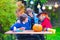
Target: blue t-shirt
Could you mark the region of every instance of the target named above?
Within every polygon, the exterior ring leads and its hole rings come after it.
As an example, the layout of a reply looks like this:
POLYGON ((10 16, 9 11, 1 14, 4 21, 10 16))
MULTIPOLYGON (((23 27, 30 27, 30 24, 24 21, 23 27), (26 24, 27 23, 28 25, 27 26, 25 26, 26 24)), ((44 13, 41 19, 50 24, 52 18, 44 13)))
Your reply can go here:
POLYGON ((24 24, 21 22, 20 23, 16 22, 15 24, 11 26, 10 30, 13 30, 15 26, 17 28, 25 27, 25 30, 31 30, 31 27, 29 23, 31 22, 29 21, 24 24))

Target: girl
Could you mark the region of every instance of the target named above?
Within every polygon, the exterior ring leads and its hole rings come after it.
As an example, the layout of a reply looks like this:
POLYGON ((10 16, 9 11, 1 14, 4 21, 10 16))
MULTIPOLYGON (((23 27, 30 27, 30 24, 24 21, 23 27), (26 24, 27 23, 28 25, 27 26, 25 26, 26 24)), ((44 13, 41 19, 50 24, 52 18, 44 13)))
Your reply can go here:
MULTIPOLYGON (((38 17, 40 21, 39 24, 41 24, 43 28, 43 30, 48 28, 52 28, 52 26, 50 22, 50 18, 46 12, 41 12, 43 13, 40 13, 36 16, 38 17)), ((40 34, 40 39, 43 40, 45 40, 43 33, 41 36, 40 34)))
POLYGON ((25 10, 24 6, 20 5, 22 6, 18 8, 16 12, 17 20, 18 23, 20 23, 19 18, 21 15, 25 14, 25 10))
POLYGON ((39 14, 36 16, 40 19, 41 23, 42 27, 43 25, 43 28, 52 28, 52 26, 50 22, 50 18, 46 12, 43 12, 39 14))

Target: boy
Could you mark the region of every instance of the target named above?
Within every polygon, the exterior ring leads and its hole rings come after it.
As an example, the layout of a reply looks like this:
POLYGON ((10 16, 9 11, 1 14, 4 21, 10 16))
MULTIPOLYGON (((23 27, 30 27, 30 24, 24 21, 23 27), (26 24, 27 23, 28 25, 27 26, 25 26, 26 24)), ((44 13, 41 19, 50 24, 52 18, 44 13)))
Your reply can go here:
MULTIPOLYGON (((25 30, 31 30, 30 21, 28 20, 28 16, 26 14, 22 14, 24 15, 21 15, 19 19, 20 19, 20 23, 18 23, 18 22, 13 25, 13 26, 9 29, 13 31, 15 26, 17 28, 23 29, 24 26, 25 30)), ((36 40, 38 39, 38 35, 28 35, 30 34, 25 35, 21 34, 17 34, 16 36, 18 40, 23 40, 21 39, 25 40, 25 39, 28 40, 34 40, 31 38, 35 38, 33 39, 36 40), (28 39, 26 39, 26 38, 27 38, 28 39)))

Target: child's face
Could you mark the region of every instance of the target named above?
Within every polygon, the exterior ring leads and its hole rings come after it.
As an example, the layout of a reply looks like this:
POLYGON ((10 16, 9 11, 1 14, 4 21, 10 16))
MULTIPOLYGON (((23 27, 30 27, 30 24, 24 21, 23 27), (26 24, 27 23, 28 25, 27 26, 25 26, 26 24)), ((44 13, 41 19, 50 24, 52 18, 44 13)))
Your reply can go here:
POLYGON ((25 20, 25 22, 28 22, 28 16, 25 20))
POLYGON ((39 17, 40 20, 43 21, 45 17, 44 13, 43 15, 42 13, 39 17))

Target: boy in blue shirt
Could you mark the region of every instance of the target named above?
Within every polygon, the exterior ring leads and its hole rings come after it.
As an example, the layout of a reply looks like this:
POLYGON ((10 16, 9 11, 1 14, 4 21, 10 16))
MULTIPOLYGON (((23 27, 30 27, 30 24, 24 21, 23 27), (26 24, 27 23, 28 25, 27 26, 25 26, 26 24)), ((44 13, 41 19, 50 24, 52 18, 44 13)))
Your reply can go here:
MULTIPOLYGON (((20 18, 20 23, 17 22, 9 29, 13 31, 14 29, 15 26, 18 30, 18 28, 22 29, 23 26, 25 29, 26 30, 31 30, 30 20, 29 22, 28 17, 26 14, 24 14, 21 16, 20 16, 19 20, 20 18)), ((31 38, 34 38, 34 40, 38 40, 38 38, 39 40, 38 35, 28 35, 30 34, 25 35, 21 34, 22 35, 18 34, 16 36, 18 40, 23 40, 21 39, 30 38, 28 39, 25 40, 33 40, 31 38)))
POLYGON ((14 27, 19 28, 20 28, 24 27, 26 31, 27 30, 31 30, 31 27, 29 23, 31 22, 29 21, 28 20, 28 16, 26 14, 22 14, 24 15, 20 16, 20 22, 21 23, 17 22, 10 28, 10 30, 14 30, 14 27))

